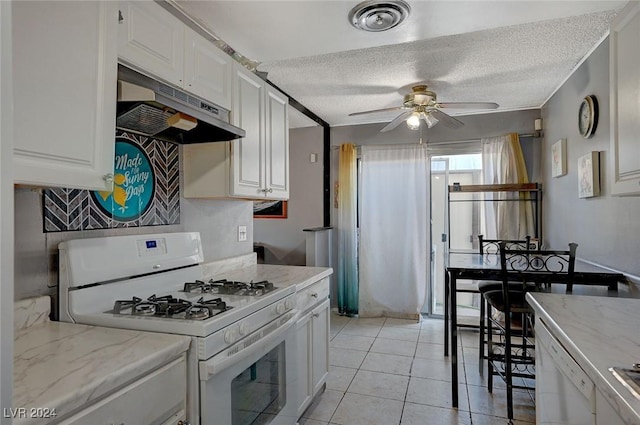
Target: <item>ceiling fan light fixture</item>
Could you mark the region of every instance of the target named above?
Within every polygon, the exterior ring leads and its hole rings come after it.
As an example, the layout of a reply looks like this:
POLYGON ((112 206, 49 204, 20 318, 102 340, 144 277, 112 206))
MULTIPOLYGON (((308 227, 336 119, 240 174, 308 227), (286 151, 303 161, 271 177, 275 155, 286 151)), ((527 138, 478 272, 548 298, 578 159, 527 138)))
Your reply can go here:
POLYGON ((414 112, 407 118, 406 123, 409 129, 414 130, 415 130, 419 129, 420 123, 420 113, 418 112, 414 112))
POLYGON ((410 14, 410 6, 404 0, 367 0, 356 5, 349 13, 349 21, 355 28, 366 31, 375 32, 379 32, 388 30, 402 23, 410 14))
POLYGON ((426 123, 428 128, 431 128, 439 122, 439 120, 434 117, 429 113, 425 113, 423 118, 426 123))

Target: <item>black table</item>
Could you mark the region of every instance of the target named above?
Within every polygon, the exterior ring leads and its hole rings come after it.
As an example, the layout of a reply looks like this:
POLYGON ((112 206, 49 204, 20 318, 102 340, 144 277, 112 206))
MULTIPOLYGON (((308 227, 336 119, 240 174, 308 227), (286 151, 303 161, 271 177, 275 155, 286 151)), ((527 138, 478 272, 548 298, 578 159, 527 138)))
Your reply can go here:
MULTIPOLYGON (((451 352, 452 402, 453 407, 458 407, 458 393, 457 340, 456 283, 458 279, 485 280, 501 281, 500 257, 496 254, 480 254, 476 252, 450 252, 445 255, 445 313, 444 352, 445 356, 449 356, 449 341, 451 352), (447 332, 447 322, 450 326, 447 332)), ((576 259, 574 274, 573 294, 581 294, 607 296, 611 295, 615 296, 618 289, 618 283, 627 281, 623 274, 606 269, 581 260, 576 259), (585 289, 579 285, 591 285, 602 287, 585 289)), ((534 273, 530 274, 523 273, 529 282, 542 283, 538 280, 545 278, 543 275, 534 273)), ((558 291, 564 293, 564 290, 560 291, 553 284, 552 292, 558 291)))

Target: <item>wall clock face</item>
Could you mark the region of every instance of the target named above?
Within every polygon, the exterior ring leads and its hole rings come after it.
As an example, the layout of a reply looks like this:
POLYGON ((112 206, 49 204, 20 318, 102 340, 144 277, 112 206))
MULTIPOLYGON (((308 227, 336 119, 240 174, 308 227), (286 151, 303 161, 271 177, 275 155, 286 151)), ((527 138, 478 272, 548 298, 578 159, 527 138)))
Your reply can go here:
POLYGON ((590 138, 595 133, 598 121, 598 105, 596 97, 593 95, 589 95, 584 98, 579 108, 578 125, 579 131, 582 136, 586 138, 590 138))

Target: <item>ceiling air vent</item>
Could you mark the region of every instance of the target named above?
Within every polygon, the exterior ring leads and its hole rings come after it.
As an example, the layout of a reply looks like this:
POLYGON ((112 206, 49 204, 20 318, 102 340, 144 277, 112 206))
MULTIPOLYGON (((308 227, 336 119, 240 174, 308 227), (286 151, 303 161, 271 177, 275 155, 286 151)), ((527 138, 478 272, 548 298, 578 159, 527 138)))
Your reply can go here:
POLYGON ((409 15, 410 11, 410 7, 405 1, 399 0, 382 1, 374 0, 369 0, 358 4, 349 12, 349 21, 355 27, 364 31, 377 32, 388 30, 402 23, 409 15))

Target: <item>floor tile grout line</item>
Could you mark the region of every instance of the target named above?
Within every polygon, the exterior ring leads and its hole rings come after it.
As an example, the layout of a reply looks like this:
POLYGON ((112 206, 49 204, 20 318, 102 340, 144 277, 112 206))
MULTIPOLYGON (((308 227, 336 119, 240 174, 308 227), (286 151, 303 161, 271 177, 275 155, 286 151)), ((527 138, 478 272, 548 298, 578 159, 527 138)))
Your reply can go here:
MULTIPOLYGON (((382 399, 387 399, 383 397, 367 394, 362 394, 355 392, 350 392, 349 389, 353 383, 354 378, 360 370, 377 373, 407 377, 408 376, 397 373, 392 373, 385 371, 371 371, 362 368, 365 360, 369 353, 384 355, 398 356, 411 358, 410 374, 409 374, 402 407, 402 410, 400 416, 400 422, 402 422, 402 416, 405 410, 407 401, 409 384, 413 378, 426 379, 436 381, 442 381, 438 379, 430 378, 420 378, 412 375, 417 357, 419 344, 434 345, 434 342, 421 342, 418 338, 418 341, 411 341, 403 340, 407 342, 414 342, 415 344, 413 352, 413 356, 405 356, 395 353, 379 353, 371 349, 378 338, 387 339, 393 339, 391 338, 380 337, 380 333, 387 323, 388 319, 385 319, 382 324, 375 337, 373 337, 373 343, 370 345, 368 350, 355 350, 358 351, 365 351, 366 353, 362 361, 357 368, 347 367, 351 369, 355 369, 355 373, 332 414, 329 423, 334 424, 333 420, 338 408, 344 399, 347 393, 382 399)), ((469 408, 468 411, 464 411, 468 416, 470 423, 473 423, 473 413, 471 407, 471 403, 469 391, 469 386, 476 388, 482 388, 486 385, 476 385, 467 381, 467 373, 471 367, 464 362, 466 349, 473 349, 475 346, 466 347, 462 341, 463 337, 460 334, 460 350, 461 352, 459 356, 462 364, 463 373, 465 380, 463 384, 467 392, 467 399, 469 408)), ((477 415, 494 418, 502 420, 507 418, 499 416, 495 416, 491 414, 480 411, 475 413, 477 415)), ((351 320, 349 320, 334 336, 338 336, 351 320)), ((436 359, 430 358, 420 358, 421 361, 433 361, 436 359)), ((428 328, 423 328, 424 323, 422 323, 419 330, 420 334, 428 328)), ((443 406, 424 404, 429 406, 442 408, 443 406)), ((532 394, 528 392, 531 400, 534 401, 532 394)), ((478 365, 474 363, 472 367, 477 369, 478 365)), ((396 399, 389 399, 387 400, 400 401, 396 399)), ((458 409, 458 412, 463 412, 462 410, 458 409)), ((340 347, 331 347, 335 349, 340 347)), ((419 405, 424 403, 415 403, 419 405)), ((393 340, 397 342, 401 340, 393 340)), ((432 330, 437 331, 437 329, 432 330)))

